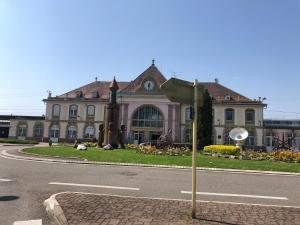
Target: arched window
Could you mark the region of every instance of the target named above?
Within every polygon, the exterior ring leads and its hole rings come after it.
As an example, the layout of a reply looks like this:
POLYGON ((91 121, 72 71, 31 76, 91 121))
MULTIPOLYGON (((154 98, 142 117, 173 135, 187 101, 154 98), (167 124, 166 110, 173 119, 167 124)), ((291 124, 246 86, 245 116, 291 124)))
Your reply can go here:
POLYGON ((245 122, 248 124, 254 124, 255 122, 255 111, 252 109, 249 109, 245 110, 245 122))
POLYGON ((69 109, 69 116, 72 117, 77 117, 78 107, 77 105, 71 105, 69 109))
POLYGON ((21 138, 25 138, 27 135, 27 124, 24 122, 20 122, 17 127, 17 137, 21 138))
POLYGON ((52 117, 59 117, 60 115, 60 105, 56 104, 54 106, 53 104, 52 113, 52 117))
POLYGON ((85 130, 84 137, 87 138, 91 139, 94 138, 95 134, 95 130, 93 126, 87 126, 85 130))
POLYGON ((233 123, 234 121, 234 109, 230 108, 226 109, 225 110, 225 122, 228 122, 233 123))
POLYGON ((34 137, 40 137, 38 138, 43 137, 43 124, 39 122, 35 124, 34 129, 34 137))
POLYGON ((88 105, 87 108, 87 116, 90 117, 94 117, 95 115, 95 106, 93 105, 88 105))
POLYGON ((76 126, 72 125, 68 127, 67 133, 67 137, 70 139, 76 139, 77 135, 77 130, 76 126))
POLYGON ((164 121, 162 113, 156 107, 149 105, 145 105, 147 106, 143 106, 136 110, 137 111, 133 114, 132 121, 132 126, 135 127, 154 127, 159 128, 163 127, 163 121, 164 121))

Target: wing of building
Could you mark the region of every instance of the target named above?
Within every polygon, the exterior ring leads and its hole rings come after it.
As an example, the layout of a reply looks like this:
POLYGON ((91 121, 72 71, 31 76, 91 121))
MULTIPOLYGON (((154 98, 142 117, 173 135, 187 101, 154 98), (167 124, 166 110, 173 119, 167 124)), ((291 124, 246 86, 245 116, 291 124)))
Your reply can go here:
MULTIPOLYGON (((191 142, 191 120, 188 118, 190 106, 169 101, 168 99, 159 87, 166 79, 158 69, 153 62, 149 67, 131 82, 118 82, 119 89, 118 94, 118 101, 120 105, 120 123, 126 125, 127 131, 127 138, 129 143, 137 143, 155 140, 163 133, 171 129, 174 142, 191 142)), ((91 140, 97 136, 99 125, 104 122, 105 105, 109 99, 109 86, 112 81, 95 81, 91 83, 55 97, 51 96, 43 100, 46 104, 46 109, 45 120, 35 122, 42 128, 42 138, 45 142, 50 138, 55 142, 72 142, 76 139, 80 141, 91 140)), ((201 83, 208 91, 213 99, 213 110, 214 132, 213 139, 215 144, 228 144, 232 143, 228 135, 230 130, 235 127, 245 127, 249 133, 249 137, 246 141, 247 145, 263 146, 263 110, 266 105, 260 100, 252 100, 222 85, 217 80, 214 82, 209 82, 201 83)), ((34 134, 38 131, 35 124, 29 125, 30 121, 21 118, 13 121, 15 128, 10 131, 9 137, 19 137, 21 133, 25 138, 33 139, 38 137, 34 134), (26 132, 20 132, 21 127, 28 129, 26 132)), ((40 133, 38 138, 41 139, 40 133)))

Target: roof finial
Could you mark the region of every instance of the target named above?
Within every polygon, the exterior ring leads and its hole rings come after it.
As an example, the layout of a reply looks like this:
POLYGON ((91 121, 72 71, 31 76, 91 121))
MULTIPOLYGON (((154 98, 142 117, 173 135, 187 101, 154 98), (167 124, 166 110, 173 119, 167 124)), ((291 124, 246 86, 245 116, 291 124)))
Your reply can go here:
POLYGON ((153 67, 155 64, 155 59, 153 57, 152 62, 153 67))
POLYGON ((115 78, 115 75, 114 78, 109 87, 111 89, 113 89, 118 90, 119 88, 115 78))

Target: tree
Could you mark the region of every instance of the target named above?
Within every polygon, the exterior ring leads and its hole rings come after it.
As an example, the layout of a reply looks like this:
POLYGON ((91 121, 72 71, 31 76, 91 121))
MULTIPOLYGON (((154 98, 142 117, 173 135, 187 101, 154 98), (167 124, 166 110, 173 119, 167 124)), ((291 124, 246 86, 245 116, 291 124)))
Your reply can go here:
POLYGON ((213 124, 212 105, 212 98, 211 98, 207 89, 206 88, 204 93, 203 100, 203 107, 199 107, 198 112, 198 125, 197 129, 198 135, 197 146, 199 150, 202 150, 204 146, 210 145, 212 144, 213 124))

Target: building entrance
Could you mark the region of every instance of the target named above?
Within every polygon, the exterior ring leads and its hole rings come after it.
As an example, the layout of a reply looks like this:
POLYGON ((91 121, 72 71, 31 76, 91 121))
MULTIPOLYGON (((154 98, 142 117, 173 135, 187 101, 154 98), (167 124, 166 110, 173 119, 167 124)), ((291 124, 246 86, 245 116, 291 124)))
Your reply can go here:
POLYGON ((8 138, 9 132, 9 127, 1 127, 0 125, 0 138, 8 138))
POLYGON ((161 135, 161 132, 150 132, 150 142, 154 142, 158 140, 158 139, 161 135))
POLYGON ((144 132, 138 131, 134 131, 133 139, 133 143, 137 145, 143 142, 144 142, 144 132))

